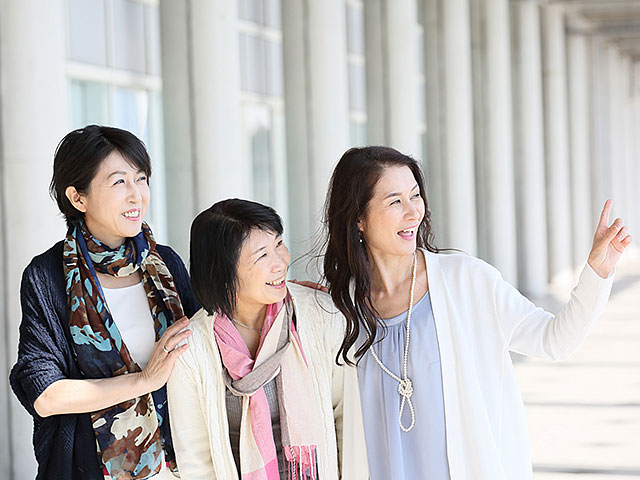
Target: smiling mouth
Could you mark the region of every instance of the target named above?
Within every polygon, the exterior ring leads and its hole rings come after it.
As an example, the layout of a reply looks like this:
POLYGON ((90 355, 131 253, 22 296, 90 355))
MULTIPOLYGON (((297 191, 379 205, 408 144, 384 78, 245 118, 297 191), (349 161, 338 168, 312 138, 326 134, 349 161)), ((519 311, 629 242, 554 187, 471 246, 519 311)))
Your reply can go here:
POLYGON ((267 285, 274 286, 281 286, 285 281, 285 277, 282 277, 281 279, 271 282, 266 282, 267 285))
POLYGON ((133 220, 141 218, 140 217, 140 209, 134 209, 122 213, 121 215, 128 219, 133 219, 133 220))
POLYGON ((414 234, 415 234, 416 230, 417 230, 418 226, 416 226, 403 230, 399 231, 397 234, 401 236, 410 236, 414 234))

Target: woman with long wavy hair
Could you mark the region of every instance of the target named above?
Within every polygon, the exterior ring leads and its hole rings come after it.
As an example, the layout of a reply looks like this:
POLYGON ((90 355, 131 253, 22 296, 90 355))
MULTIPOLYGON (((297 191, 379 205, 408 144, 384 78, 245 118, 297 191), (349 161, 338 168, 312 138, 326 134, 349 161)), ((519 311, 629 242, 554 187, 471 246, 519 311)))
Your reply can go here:
POLYGON ((613 280, 611 271, 632 238, 620 218, 608 226, 611 201, 605 204, 588 259, 570 300, 557 316, 536 307, 503 279, 497 270, 480 260, 461 253, 445 254, 432 245, 433 234, 422 172, 415 160, 389 147, 350 148, 342 157, 334 170, 326 203, 325 219, 328 235, 323 268, 333 301, 346 318, 346 333, 338 355, 347 362, 356 360, 370 474, 372 479, 427 478, 431 480, 455 479, 522 480, 532 477, 525 412, 509 352, 557 360, 573 352, 589 332, 606 305, 613 280))

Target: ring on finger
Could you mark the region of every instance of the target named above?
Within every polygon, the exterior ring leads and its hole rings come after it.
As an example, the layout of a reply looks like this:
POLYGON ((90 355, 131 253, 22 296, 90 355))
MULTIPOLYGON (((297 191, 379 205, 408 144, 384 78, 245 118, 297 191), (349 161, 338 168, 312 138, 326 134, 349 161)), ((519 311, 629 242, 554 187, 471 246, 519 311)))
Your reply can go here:
POLYGON ((163 344, 162 349, 163 349, 165 353, 170 354, 170 351, 166 349, 166 348, 163 344))

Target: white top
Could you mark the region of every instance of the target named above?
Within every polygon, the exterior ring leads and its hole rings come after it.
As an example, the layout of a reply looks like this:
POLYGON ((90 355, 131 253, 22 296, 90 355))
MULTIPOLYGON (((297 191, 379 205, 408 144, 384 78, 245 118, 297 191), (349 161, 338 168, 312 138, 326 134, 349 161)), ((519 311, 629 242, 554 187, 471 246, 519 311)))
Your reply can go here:
MULTIPOLYGON (((142 282, 134 285, 120 288, 108 288, 102 287, 107 305, 123 341, 132 357, 142 370, 146 367, 155 344, 155 333, 154 324, 147 298, 142 282)), ((154 480, 173 479, 178 478, 165 466, 164 453, 161 462, 162 468, 159 474, 154 476, 154 480)), ((105 480, 110 480, 110 476, 105 476, 105 480)))
MULTIPOLYGON (((345 479, 354 480, 369 479, 367 464, 359 396, 355 368, 335 366, 335 358, 344 334, 344 318, 335 308, 327 294, 294 284, 288 286, 293 300, 297 321, 297 329, 305 356, 312 376, 323 419, 324 441, 318 447, 318 478, 325 480, 345 479)), ((174 447, 182 479, 192 480, 231 480, 239 478, 230 443, 222 362, 213 331, 213 318, 202 309, 191 318, 190 328, 192 332, 188 340, 189 349, 179 357, 167 385, 168 401, 174 447)))
MULTIPOLYGON (((496 269, 479 259, 459 254, 448 255, 425 253, 430 296, 440 352, 448 461, 452 480, 525 480, 533 478, 526 416, 509 351, 552 360, 565 359, 580 345, 601 315, 608 300, 613 278, 602 279, 586 264, 567 304, 555 315, 538 308, 504 280, 496 269)), ((419 415, 425 406, 416 404, 416 423, 421 421, 419 415)), ((419 381, 413 371, 413 382, 419 381)))
POLYGON ((141 282, 131 286, 119 288, 103 288, 106 302, 113 319, 129 352, 141 369, 145 368, 151 355, 155 342, 155 329, 145 290, 141 282))

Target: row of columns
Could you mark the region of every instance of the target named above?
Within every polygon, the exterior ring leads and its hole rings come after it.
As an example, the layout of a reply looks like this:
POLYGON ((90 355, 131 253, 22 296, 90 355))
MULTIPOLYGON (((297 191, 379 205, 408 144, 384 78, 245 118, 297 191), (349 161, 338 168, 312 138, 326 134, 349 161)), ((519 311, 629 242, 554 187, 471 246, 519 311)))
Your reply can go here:
POLYGON ((0 438, 0 478, 19 479, 36 478, 35 464, 31 454, 32 420, 10 391, 7 379, 16 356, 21 315, 19 297, 21 273, 33 256, 44 251, 64 236, 65 228, 48 193, 52 169, 52 156, 58 142, 66 132, 68 119, 67 84, 65 69, 66 56, 65 5, 63 0, 44 2, 33 0, 8 1, 2 0, 0 4, 0 30, 2 34, 0 45, 0 104, 3 110, 0 125, 0 310, 0 325, 3 333, 0 360, 0 423, 4 431, 0 438))

